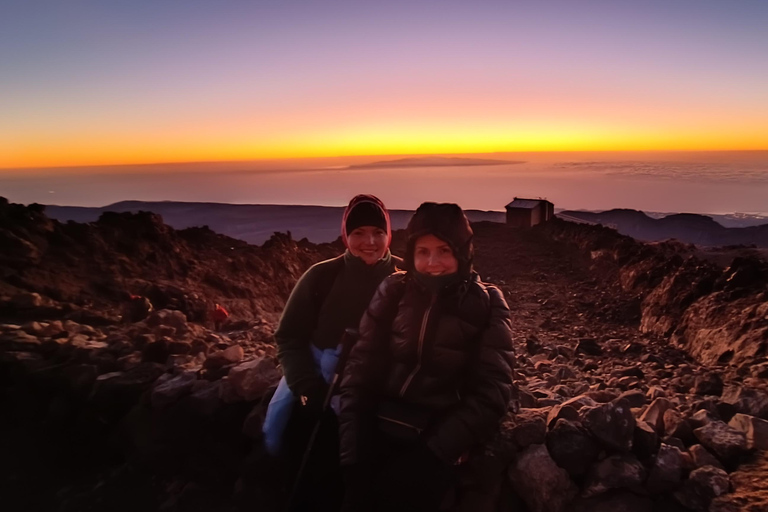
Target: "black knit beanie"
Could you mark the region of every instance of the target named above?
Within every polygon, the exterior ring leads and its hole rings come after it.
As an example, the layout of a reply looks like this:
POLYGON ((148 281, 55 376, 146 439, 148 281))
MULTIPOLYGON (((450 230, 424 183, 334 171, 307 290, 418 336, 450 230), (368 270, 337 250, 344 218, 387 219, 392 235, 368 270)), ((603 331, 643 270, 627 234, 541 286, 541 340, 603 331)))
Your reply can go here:
POLYGON ((413 264, 415 243, 418 238, 425 235, 431 234, 445 241, 451 248, 459 264, 459 273, 466 278, 472 270, 473 250, 472 238, 473 234, 470 224, 462 209, 458 205, 450 203, 438 203, 426 202, 419 206, 407 225, 407 245, 404 266, 406 270, 414 270, 413 264))
POLYGON ((385 214, 379 206, 371 202, 360 202, 351 209, 346 218, 345 231, 348 236, 353 230, 363 226, 373 226, 381 229, 387 232, 387 220, 385 214))

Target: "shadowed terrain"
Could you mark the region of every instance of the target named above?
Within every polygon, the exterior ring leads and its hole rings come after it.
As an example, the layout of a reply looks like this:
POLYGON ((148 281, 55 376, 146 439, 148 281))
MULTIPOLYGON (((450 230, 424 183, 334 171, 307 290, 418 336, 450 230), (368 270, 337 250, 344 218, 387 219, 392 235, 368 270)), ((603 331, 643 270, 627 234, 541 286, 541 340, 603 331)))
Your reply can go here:
MULTIPOLYGON (((278 465, 262 453, 260 428, 266 405, 280 375, 271 336, 283 304, 296 280, 308 266, 342 251, 339 243, 317 245, 277 233, 259 247, 201 228, 175 230, 153 213, 105 213, 96 222, 63 224, 48 218, 41 207, 0 203, 0 350, 1 448, 8 461, 0 491, 13 510, 277 510, 286 493, 278 465), (127 318, 129 294, 148 296, 155 308, 141 318, 127 318), (215 331, 207 315, 214 303, 221 303, 233 314, 221 330, 215 331)), ((555 221, 526 231, 491 222, 475 222, 476 268, 483 279, 499 286, 510 304, 517 353, 516 398, 497 436, 471 456, 449 510, 539 511, 602 510, 765 510, 768 498, 759 478, 764 472, 768 413, 768 266, 742 252, 724 266, 703 258, 701 249, 677 242, 643 243, 604 227, 555 221)), ((393 252, 402 255, 404 232, 393 236, 393 252)))

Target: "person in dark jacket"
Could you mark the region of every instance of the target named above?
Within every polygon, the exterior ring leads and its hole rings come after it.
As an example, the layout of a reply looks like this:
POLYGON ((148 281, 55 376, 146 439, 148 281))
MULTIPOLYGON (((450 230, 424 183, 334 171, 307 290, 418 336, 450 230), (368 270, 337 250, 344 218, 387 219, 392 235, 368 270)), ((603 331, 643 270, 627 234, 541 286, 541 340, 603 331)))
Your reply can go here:
POLYGON ((340 388, 340 456, 346 489, 343 510, 351 512, 384 511, 436 511, 453 483, 455 467, 472 447, 488 439, 498 428, 512 395, 512 368, 514 360, 509 309, 499 289, 482 282, 472 268, 473 248, 471 227, 461 208, 454 204, 423 203, 409 222, 404 270, 386 278, 377 291, 360 323, 360 336, 349 357, 340 388))
POLYGON ((381 201, 373 195, 358 195, 351 200, 343 215, 341 235, 347 251, 338 257, 315 264, 297 282, 287 302, 274 337, 277 345, 277 353, 287 385, 297 400, 284 433, 283 451, 289 465, 289 478, 294 478, 314 426, 322 414, 322 422, 312 450, 312 456, 302 478, 303 485, 298 503, 293 496, 295 510, 338 510, 343 496, 341 475, 338 460, 338 425, 334 411, 321 412, 328 385, 319 368, 318 354, 337 348, 346 328, 357 328, 361 317, 381 281, 395 270, 402 260, 389 252, 391 232, 389 214, 381 201))

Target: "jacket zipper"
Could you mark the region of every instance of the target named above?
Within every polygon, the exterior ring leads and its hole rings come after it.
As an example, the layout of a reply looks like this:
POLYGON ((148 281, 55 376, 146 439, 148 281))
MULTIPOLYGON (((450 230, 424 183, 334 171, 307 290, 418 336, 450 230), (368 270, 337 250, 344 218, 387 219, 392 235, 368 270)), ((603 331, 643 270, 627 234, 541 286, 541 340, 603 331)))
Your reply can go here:
POLYGON ((430 312, 436 301, 437 296, 434 294, 431 299, 430 305, 425 312, 422 322, 418 343, 417 354, 417 363, 412 371, 404 383, 398 396, 403 397, 413 379, 420 369, 422 360, 423 344, 430 312))
POLYGON ((388 417, 379 415, 378 417, 383 420, 402 426, 409 428, 416 431, 419 434, 424 430, 408 423, 390 418, 388 417))

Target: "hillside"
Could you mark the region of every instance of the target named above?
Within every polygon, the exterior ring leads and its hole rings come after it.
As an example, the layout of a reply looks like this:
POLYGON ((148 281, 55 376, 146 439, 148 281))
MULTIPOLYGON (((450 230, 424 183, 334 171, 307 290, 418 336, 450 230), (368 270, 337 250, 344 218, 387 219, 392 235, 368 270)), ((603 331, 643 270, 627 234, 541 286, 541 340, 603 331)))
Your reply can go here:
MULTIPOLYGON (((340 252, 338 244, 317 245, 277 234, 259 248, 201 228, 175 230, 153 214, 107 213, 91 225, 52 221, 41 208, 0 202, 0 398, 0 448, 9 462, 0 489, 6 503, 32 510, 185 511, 278 510, 286 491, 279 470, 260 448, 260 426, 270 393, 280 375, 270 336, 292 284, 311 263, 340 252), (150 297, 156 310, 137 322, 121 317, 128 293, 150 297), (217 301, 233 313, 221 331, 214 331, 204 314, 217 301)), ((543 511, 631 510, 641 512, 699 510, 766 510, 768 497, 760 476, 766 474, 764 419, 768 419, 768 266, 743 256, 723 268, 697 258, 697 248, 675 242, 645 244, 602 227, 556 221, 525 232, 492 222, 474 222, 477 271, 502 289, 511 309, 517 353, 514 378, 519 393, 497 437, 471 457, 454 510, 543 511)), ((402 254, 404 234, 394 234, 393 251, 402 254)))
POLYGON ((744 245, 755 245, 762 248, 768 247, 768 224, 737 228, 726 228, 709 216, 696 214, 673 214, 658 218, 653 218, 640 211, 627 209, 614 209, 600 213, 567 210, 560 212, 565 215, 616 228, 621 233, 640 240, 652 241, 674 239, 687 243, 709 246, 744 245))

